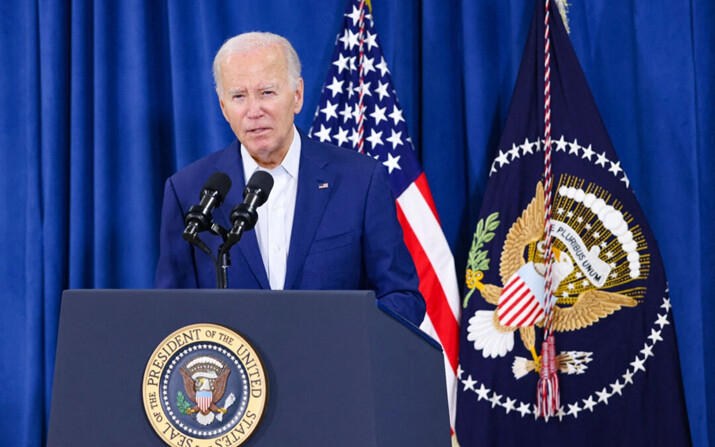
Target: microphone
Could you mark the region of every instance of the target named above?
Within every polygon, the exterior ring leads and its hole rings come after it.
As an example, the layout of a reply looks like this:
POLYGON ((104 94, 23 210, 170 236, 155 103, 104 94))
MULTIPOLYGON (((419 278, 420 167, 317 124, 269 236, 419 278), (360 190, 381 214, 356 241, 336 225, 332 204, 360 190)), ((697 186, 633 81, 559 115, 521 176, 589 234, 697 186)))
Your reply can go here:
POLYGON ((248 182, 243 192, 244 202, 236 205, 229 216, 232 223, 232 227, 228 234, 228 241, 230 245, 237 243, 244 232, 253 229, 258 219, 257 208, 266 202, 274 184, 274 179, 268 172, 259 170, 254 173, 248 182))
POLYGON ((219 172, 215 172, 209 177, 202 190, 200 196, 200 203, 191 207, 186 215, 184 219, 185 227, 183 234, 183 238, 189 242, 194 243, 198 240, 197 233, 210 229, 212 222, 212 211, 221 205, 231 187, 231 180, 225 173, 219 172))

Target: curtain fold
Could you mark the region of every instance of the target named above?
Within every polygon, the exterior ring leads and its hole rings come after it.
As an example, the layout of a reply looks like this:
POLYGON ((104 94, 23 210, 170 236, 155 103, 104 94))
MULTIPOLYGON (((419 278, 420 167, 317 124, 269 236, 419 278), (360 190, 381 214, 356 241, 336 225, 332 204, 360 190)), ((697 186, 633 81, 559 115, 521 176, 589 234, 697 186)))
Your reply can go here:
POLYGON ((715 77, 715 64, 713 48, 715 48, 715 32, 712 27, 715 14, 715 6, 712 2, 692 0, 690 4, 690 32, 692 47, 692 59, 687 68, 693 72, 695 78, 693 95, 695 114, 694 132, 695 147, 686 149, 694 152, 695 173, 698 198, 696 202, 697 214, 683 216, 687 221, 696 221, 700 231, 691 234, 691 238, 684 241, 684 248, 696 245, 701 258, 692 267, 697 273, 696 282, 684 284, 691 299, 683 299, 682 314, 688 325, 697 328, 692 339, 681 337, 682 345, 692 341, 693 347, 681 347, 687 356, 681 359, 681 364, 685 361, 691 361, 698 372, 697 380, 691 379, 686 385, 690 391, 688 404, 692 404, 691 418, 702 418, 697 425, 691 422, 692 431, 699 433, 706 432, 703 442, 711 442, 715 434, 715 384, 711 372, 715 366, 715 350, 713 346, 715 335, 712 323, 715 319, 715 304, 710 281, 713 277, 712 268, 715 263, 715 236, 712 230, 715 210, 715 180, 712 175, 715 170, 715 121, 715 90, 713 84, 715 77))
MULTIPOLYGON (((343 0, 162 1, 16 0, 0 4, 0 90, 0 180, 1 302, 0 394, 6 403, 0 410, 0 437, 7 445, 40 446, 46 436, 62 290, 69 288, 151 288, 157 256, 160 206, 165 178, 189 163, 228 144, 234 138, 218 107, 211 72, 212 57, 225 39, 242 31, 267 30, 286 36, 294 45, 302 61, 306 103, 295 123, 304 130, 310 128, 345 6, 343 0)), ((715 425, 714 335, 711 323, 715 318, 711 267, 715 262, 714 214, 715 78, 715 6, 708 0, 676 4, 659 0, 570 2, 571 39, 616 150, 661 248, 670 286, 694 445, 708 445, 715 425)), ((396 88, 461 277, 464 269, 487 178, 511 98, 534 4, 526 0, 444 2, 436 0, 372 0, 374 20, 396 88)))

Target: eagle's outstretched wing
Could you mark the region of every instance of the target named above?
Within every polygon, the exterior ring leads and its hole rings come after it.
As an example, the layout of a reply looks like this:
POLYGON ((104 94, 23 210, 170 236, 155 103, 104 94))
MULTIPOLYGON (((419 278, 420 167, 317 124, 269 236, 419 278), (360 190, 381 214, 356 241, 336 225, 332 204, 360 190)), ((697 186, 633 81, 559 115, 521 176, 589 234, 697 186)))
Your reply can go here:
POLYGON ((184 367, 180 368, 180 372, 182 376, 187 397, 193 402, 196 403, 196 393, 194 387, 194 381, 184 367))
POLYGON ((540 240, 544 232, 544 216, 545 212, 544 199, 544 191, 542 183, 540 181, 536 187, 535 196, 510 229, 505 240, 502 252, 500 266, 500 275, 502 280, 502 284, 506 284, 514 273, 525 264, 524 255, 524 248, 530 243, 540 240))
POLYGON ((587 327, 619 310, 623 307, 633 307, 637 305, 637 301, 633 298, 622 294, 608 292, 595 289, 583 292, 579 295, 575 303, 570 308, 562 308, 558 306, 554 306, 554 313, 553 330, 562 332, 578 330, 587 327))
POLYGON ((214 382, 213 400, 212 398, 213 403, 219 402, 223 396, 225 392, 228 376, 230 373, 230 369, 225 367, 219 376, 214 382))
POLYGON ((485 284, 479 291, 484 299, 489 303, 494 305, 498 305, 498 301, 502 290, 502 288, 494 285, 489 284, 485 284))

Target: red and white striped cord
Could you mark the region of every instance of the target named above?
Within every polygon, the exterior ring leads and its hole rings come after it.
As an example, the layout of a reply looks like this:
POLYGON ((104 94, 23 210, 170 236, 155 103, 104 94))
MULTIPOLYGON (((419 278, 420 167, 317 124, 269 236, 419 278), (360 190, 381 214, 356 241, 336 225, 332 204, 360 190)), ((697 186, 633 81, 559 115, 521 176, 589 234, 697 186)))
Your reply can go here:
POLYGON ((359 77, 358 90, 359 94, 358 99, 358 115, 357 119, 358 137, 357 151, 364 154, 364 130, 365 114, 363 98, 364 96, 364 68, 363 64, 364 60, 364 49, 365 31, 364 27, 365 9, 365 0, 361 0, 359 4, 359 9, 360 13, 358 25, 359 27, 359 57, 358 61, 359 69, 359 77))
POLYGON ((552 292, 554 288, 552 271, 553 261, 551 230, 552 192, 553 187, 551 151, 551 113, 550 52, 551 48, 550 35, 550 0, 545 0, 544 43, 544 169, 543 173, 545 186, 544 206, 545 210, 544 222, 545 230, 545 285, 544 296, 545 312, 544 339, 541 352, 541 367, 537 393, 537 405, 539 413, 542 417, 554 416, 560 406, 558 380, 555 362, 555 344, 552 332, 553 310, 555 299, 552 292))
MULTIPOLYGON (((549 6, 550 0, 545 0, 546 9, 545 13, 544 50, 544 169, 543 173, 545 185, 545 196, 544 200, 545 210, 544 222, 545 228, 545 263, 546 267, 545 280, 545 291, 546 317, 550 317, 553 305, 551 301, 551 293, 553 288, 552 279, 553 253, 552 249, 551 226, 552 193, 553 181, 552 177, 551 148, 551 96, 550 73, 550 21, 549 6)), ((546 324, 547 333, 551 324, 546 324)))

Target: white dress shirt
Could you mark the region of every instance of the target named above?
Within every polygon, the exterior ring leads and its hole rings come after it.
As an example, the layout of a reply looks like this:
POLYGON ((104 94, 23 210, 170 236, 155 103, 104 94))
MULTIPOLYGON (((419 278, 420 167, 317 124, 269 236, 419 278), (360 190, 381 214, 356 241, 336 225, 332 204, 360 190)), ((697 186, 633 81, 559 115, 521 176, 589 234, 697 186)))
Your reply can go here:
POLYGON ((291 237, 296 200, 301 144, 301 138, 294 125, 293 130, 293 139, 286 155, 280 165, 271 170, 260 167, 242 145, 240 150, 243 164, 244 176, 247 182, 255 171, 263 170, 271 174, 274 179, 274 184, 267 202, 258 208, 258 220, 255 228, 258 244, 270 285, 272 290, 280 290, 284 288, 287 260, 291 237))

